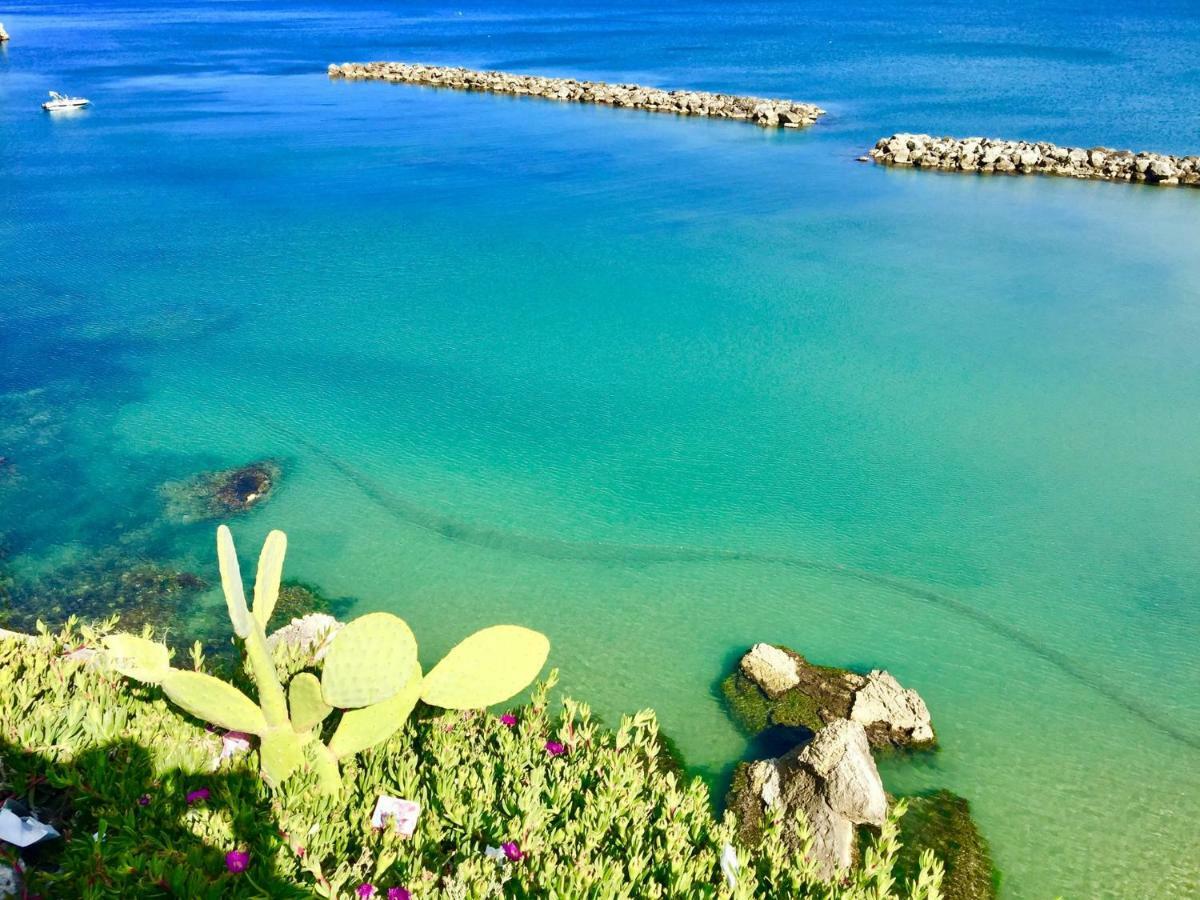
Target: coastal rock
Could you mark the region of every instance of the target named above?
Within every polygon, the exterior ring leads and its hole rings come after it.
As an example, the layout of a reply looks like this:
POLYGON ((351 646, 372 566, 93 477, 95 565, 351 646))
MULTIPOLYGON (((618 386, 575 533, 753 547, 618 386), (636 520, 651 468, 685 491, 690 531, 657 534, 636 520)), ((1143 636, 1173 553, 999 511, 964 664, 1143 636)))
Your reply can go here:
POLYGON ((770 644, 758 643, 741 659, 739 667, 743 674, 761 688, 773 700, 799 683, 796 661, 784 651, 770 644))
POLYGON ((920 871, 920 855, 926 849, 932 850, 943 864, 944 874, 941 889, 942 900, 993 900, 998 895, 999 875, 993 863, 988 845, 971 814, 969 801, 945 789, 904 799, 908 807, 899 824, 900 849, 896 863, 896 873, 899 879, 914 879, 920 871))
POLYGON ((419 84, 465 90, 534 96, 557 101, 600 104, 658 112, 750 121, 763 127, 801 128, 812 124, 826 111, 812 104, 699 91, 667 90, 633 84, 617 84, 428 65, 393 62, 331 64, 327 69, 328 77, 352 80, 376 79, 395 83, 419 84))
POLYGON ((800 842, 795 823, 798 813, 803 813, 813 842, 809 853, 823 877, 830 878, 852 866, 856 848, 856 825, 882 826, 887 814, 887 799, 862 724, 839 718, 818 732, 809 743, 797 747, 780 758, 750 763, 736 787, 730 804, 739 812, 739 822, 747 815, 760 821, 768 808, 779 805, 784 812, 784 840, 796 848, 800 842))
POLYGON ((250 509, 266 501, 278 483, 281 473, 280 467, 274 461, 266 460, 234 468, 204 473, 183 481, 169 482, 160 487, 166 501, 168 518, 183 523, 221 518, 250 509))
POLYGON ((0 22, 0 42, 4 42, 10 39, 9 35, 4 28, 3 24, 0 22))
POLYGON ((329 614, 315 613, 298 618, 293 618, 289 624, 277 630, 267 637, 267 647, 273 654, 277 646, 283 645, 292 649, 301 655, 309 657, 315 661, 322 660, 328 650, 333 638, 344 625, 329 614))
POLYGON ((855 692, 850 712, 850 719, 863 725, 876 747, 885 744, 899 746, 931 744, 935 739, 929 712, 925 702, 915 690, 903 688, 891 674, 882 670, 872 670, 866 678, 866 683, 855 692))
POLYGON ((927 706, 916 691, 904 688, 889 672, 874 669, 867 677, 843 668, 816 665, 789 648, 762 643, 755 645, 740 659, 737 670, 722 682, 722 690, 736 719, 753 735, 774 728, 801 728, 814 733, 837 719, 851 719, 863 724, 872 746, 931 750, 937 743, 927 706))
POLYGON ((1061 147, 1045 142, 1012 141, 975 137, 960 139, 919 134, 896 134, 879 140, 868 154, 876 163, 889 166, 910 166, 950 171, 1018 173, 1167 185, 1200 186, 1200 156, 1173 156, 1161 154, 1111 150, 1101 147, 1089 149, 1061 147))

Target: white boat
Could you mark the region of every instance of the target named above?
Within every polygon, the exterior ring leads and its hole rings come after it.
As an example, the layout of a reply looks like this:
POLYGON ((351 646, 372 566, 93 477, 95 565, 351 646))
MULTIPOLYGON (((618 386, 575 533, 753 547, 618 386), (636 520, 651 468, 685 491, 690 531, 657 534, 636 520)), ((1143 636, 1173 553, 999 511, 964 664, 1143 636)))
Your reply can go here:
POLYGON ((49 91, 50 100, 42 104, 42 108, 47 111, 56 111, 76 109, 84 107, 90 104, 90 100, 83 98, 66 96, 53 91, 49 91))

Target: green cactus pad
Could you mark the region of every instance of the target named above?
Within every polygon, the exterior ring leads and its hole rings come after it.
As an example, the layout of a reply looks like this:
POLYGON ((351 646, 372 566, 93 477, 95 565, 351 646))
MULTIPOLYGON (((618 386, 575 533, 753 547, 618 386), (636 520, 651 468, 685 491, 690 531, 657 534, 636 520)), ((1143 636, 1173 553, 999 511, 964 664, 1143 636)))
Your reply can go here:
POLYGON ((453 709, 466 709, 487 707, 511 698, 530 684, 544 665, 549 652, 549 640, 540 633, 520 626, 500 625, 481 630, 469 636, 453 648, 425 677, 421 698, 427 704, 453 709))
POLYGON ((310 758, 317 776, 320 793, 328 795, 338 793, 342 786, 338 760, 325 745, 318 742, 313 742, 309 745, 312 749, 310 758))
POLYGON ((227 526, 222 525, 217 528, 217 551, 223 591, 225 596, 232 625, 236 636, 245 639, 251 628, 251 616, 247 608, 238 560, 231 533, 227 526))
POLYGON ((338 759, 352 755, 384 741, 405 724, 420 695, 422 684, 419 664, 413 671, 410 681, 400 692, 384 701, 344 713, 337 729, 330 741, 328 749, 338 759))
POLYGON ((161 680, 162 690, 175 703, 194 716, 226 729, 261 735, 267 730, 267 724, 260 707, 234 687, 214 677, 200 672, 172 669, 161 680))
POLYGON ((288 726, 268 729, 261 737, 259 752, 261 769, 266 781, 273 787, 277 787, 291 775, 304 761, 303 743, 299 735, 288 726))
POLYGON ((360 708, 393 697, 406 685, 417 661, 417 643, 405 621, 389 613, 372 613, 354 620, 341 629, 335 637, 325 658, 321 681, 324 699, 331 706, 339 708, 360 708))
POLYGON ((160 683, 170 670, 170 660, 168 648, 164 644, 127 634, 115 634, 104 637, 103 642, 106 663, 114 670, 127 677, 140 681, 153 684, 160 683))
POLYGON ((288 694, 292 726, 297 733, 306 732, 315 727, 329 715, 332 709, 323 699, 320 681, 312 673, 302 672, 293 678, 288 689, 288 694))
POLYGON ((256 579, 252 614, 262 628, 266 628, 273 612, 278 598, 287 543, 286 535, 282 531, 272 530, 266 538, 259 560, 256 579))

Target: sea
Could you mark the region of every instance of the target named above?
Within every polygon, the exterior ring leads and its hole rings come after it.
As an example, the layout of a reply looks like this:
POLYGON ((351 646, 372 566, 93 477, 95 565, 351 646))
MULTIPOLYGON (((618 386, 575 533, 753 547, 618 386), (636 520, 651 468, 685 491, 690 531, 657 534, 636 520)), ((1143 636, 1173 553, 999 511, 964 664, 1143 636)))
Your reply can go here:
MULTIPOLYGON (((607 721, 648 706, 719 804, 734 765, 762 750, 730 721, 718 684, 753 642, 783 643, 826 665, 887 669, 927 699, 942 746, 938 753, 880 760, 887 789, 900 794, 947 788, 968 798, 1011 898, 1181 898, 1200 894, 1200 190, 890 169, 856 161, 881 137, 903 131, 1200 153, 1200 10, 1194 0, 981 3, 955 0, 389 2, 313 0, 6 0, 0 60, 0 579, 18 616, 42 615, 37 586, 117 577, 132 564, 180 567, 216 584, 212 522, 170 517, 160 485, 221 468, 272 459, 282 474, 269 499, 229 521, 248 569, 268 529, 288 532, 287 574, 339 599, 343 615, 387 609, 413 625, 426 666, 475 627, 514 621, 546 632, 563 687, 607 721), (328 64, 377 58, 796 99, 829 111, 812 129, 794 130, 515 97, 328 78, 328 64), (40 111, 48 89, 89 97, 91 107, 65 116, 40 111)), ((171 611, 174 634, 226 627, 213 586, 171 611)))

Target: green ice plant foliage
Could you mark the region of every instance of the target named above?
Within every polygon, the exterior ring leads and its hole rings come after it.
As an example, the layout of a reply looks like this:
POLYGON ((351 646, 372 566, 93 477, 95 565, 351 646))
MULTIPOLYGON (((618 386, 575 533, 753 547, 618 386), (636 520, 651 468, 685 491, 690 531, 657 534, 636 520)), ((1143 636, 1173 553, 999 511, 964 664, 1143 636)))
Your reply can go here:
POLYGON ((259 557, 252 609, 247 603, 235 548, 230 530, 222 524, 217 530, 217 552, 223 590, 233 631, 242 642, 258 696, 256 702, 234 686, 201 671, 172 668, 167 647, 148 638, 116 633, 102 638, 108 663, 115 671, 138 681, 159 686, 167 697, 193 716, 227 729, 259 737, 261 773, 269 785, 278 787, 309 761, 324 794, 336 793, 341 787, 340 764, 349 757, 387 740, 403 726, 418 702, 450 709, 477 709, 509 699, 530 685, 546 661, 550 644, 544 635, 512 624, 486 628, 466 638, 424 677, 418 658, 417 641, 405 621, 389 613, 372 613, 347 624, 334 637, 325 657, 320 678, 308 671, 296 674, 285 689, 267 643, 266 630, 278 597, 287 542, 284 532, 271 531, 259 557), (335 709, 343 711, 328 743, 321 742, 322 725, 335 709))
MULTIPOLYGON (((367 882, 383 897, 391 887, 404 887, 421 900, 486 897, 636 898, 884 900, 940 900, 942 865, 930 855, 911 879, 897 877, 899 803, 881 832, 866 842, 860 861, 836 882, 822 881, 803 848, 785 844, 781 833, 807 834, 802 821, 794 828, 775 807, 767 812, 761 839, 753 847, 740 844, 732 815, 717 816, 706 785, 665 765, 657 722, 650 710, 623 717, 612 728, 598 723, 585 703, 551 700, 555 672, 504 719, 475 710, 451 710, 410 717, 403 728, 343 769, 344 790, 322 795, 316 768, 303 768, 276 790, 266 787, 250 753, 213 768, 222 741, 162 697, 89 658, 112 624, 83 628, 73 621, 61 632, 0 641, 0 795, 16 795, 62 832, 22 872, 28 894, 86 900, 170 895, 205 900, 306 897, 351 898, 367 882), (420 802, 422 812, 411 837, 370 828, 370 814, 380 793, 420 802), (484 850, 517 841, 524 858, 497 864, 484 850), (719 866, 726 843, 739 860, 736 884, 729 886, 719 866), (246 872, 228 872, 224 854, 237 849, 250 857, 246 872), (191 806, 184 797, 207 787, 212 798, 191 806), (565 753, 549 754, 547 740, 563 745, 565 753)), ((298 707, 314 699, 310 683, 295 695, 298 707)), ((12 865, 16 856, 0 846, 0 862, 12 865)))

